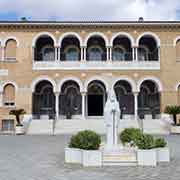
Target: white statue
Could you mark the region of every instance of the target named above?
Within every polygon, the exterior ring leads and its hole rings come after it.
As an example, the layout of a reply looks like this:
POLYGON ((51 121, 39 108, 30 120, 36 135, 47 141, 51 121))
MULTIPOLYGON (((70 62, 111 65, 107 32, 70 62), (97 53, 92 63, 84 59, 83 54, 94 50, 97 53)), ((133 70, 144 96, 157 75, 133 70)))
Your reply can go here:
POLYGON ((106 149, 112 149, 117 148, 118 140, 118 126, 120 118, 120 111, 119 104, 116 98, 116 96, 114 92, 114 90, 111 90, 109 94, 108 93, 108 97, 104 110, 105 121, 106 131, 106 149))

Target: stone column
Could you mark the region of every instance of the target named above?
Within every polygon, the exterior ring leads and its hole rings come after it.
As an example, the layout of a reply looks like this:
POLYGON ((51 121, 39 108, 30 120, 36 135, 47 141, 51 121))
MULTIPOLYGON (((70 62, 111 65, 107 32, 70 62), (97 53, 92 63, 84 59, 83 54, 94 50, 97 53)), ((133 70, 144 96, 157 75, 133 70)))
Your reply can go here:
POLYGON ((81 45, 80 52, 81 52, 80 61, 83 61, 84 59, 84 49, 81 45))
POLYGON ((134 56, 136 56, 135 53, 135 47, 132 47, 132 59, 134 62, 136 57, 134 56))
POLYGON ((55 92, 55 108, 56 114, 56 118, 59 119, 59 97, 60 93, 59 92, 55 92))
POLYGON ((85 119, 86 115, 86 105, 85 107, 86 102, 85 104, 86 98, 86 92, 83 92, 81 93, 82 97, 82 119, 85 119))
POLYGON ((83 60, 86 61, 86 53, 87 47, 84 47, 84 56, 83 60))
POLYGON ((135 61, 138 61, 138 47, 135 47, 135 61))
POLYGON ((58 46, 58 56, 57 60, 60 61, 61 59, 61 48, 62 47, 58 46))
POLYGON ((56 45, 55 50, 55 61, 59 60, 58 59, 58 47, 56 45))
POLYGON ((134 115, 136 121, 138 118, 138 92, 134 92, 134 115))
POLYGON ((106 60, 109 61, 110 60, 109 55, 109 47, 107 47, 106 50, 106 57, 107 55, 106 60))
POLYGON ((110 52, 110 57, 109 58, 111 62, 112 60, 112 48, 114 47, 110 46, 109 50, 110 50, 109 54, 110 52))
POLYGON ((3 45, 1 48, 2 57, 2 61, 6 60, 5 59, 5 47, 3 45))

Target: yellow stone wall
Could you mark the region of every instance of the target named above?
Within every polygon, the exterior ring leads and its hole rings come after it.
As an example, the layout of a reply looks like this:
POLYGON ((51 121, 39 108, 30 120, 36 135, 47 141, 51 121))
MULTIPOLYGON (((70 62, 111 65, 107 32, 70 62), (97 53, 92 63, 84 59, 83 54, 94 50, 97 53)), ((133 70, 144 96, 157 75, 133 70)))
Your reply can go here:
MULTIPOLYGON (((0 27, 0 39, 2 40, 8 37, 15 37, 19 40, 19 45, 16 50, 16 55, 17 61, 12 63, 4 62, 0 62, 0 69, 8 69, 8 76, 0 76, 0 82, 13 81, 18 85, 18 91, 16 91, 16 106, 20 108, 25 108, 28 114, 31 114, 32 108, 32 96, 31 85, 34 79, 40 76, 45 75, 56 81, 58 81, 68 76, 72 76, 77 77, 83 82, 93 76, 103 76, 104 73, 111 73, 115 77, 126 76, 131 78, 136 82, 142 78, 152 76, 157 78, 162 82, 163 88, 161 95, 161 111, 163 112, 164 107, 168 104, 178 104, 178 94, 175 88, 178 83, 180 83, 180 62, 176 62, 176 48, 173 44, 174 40, 180 33, 179 29, 175 27, 174 28, 162 27, 130 27, 126 28, 119 26, 95 27, 91 26, 81 27, 73 27, 45 28, 21 28, 23 27, 10 28, 0 27), (161 52, 160 58, 160 62, 161 66, 160 70, 115 70, 111 71, 99 70, 84 71, 78 70, 64 70, 32 71, 32 42, 34 37, 41 32, 47 32, 52 33, 58 42, 59 37, 66 32, 76 32, 81 36, 83 40, 87 37, 89 33, 95 32, 99 32, 103 33, 108 37, 109 41, 114 34, 120 32, 124 32, 128 33, 133 37, 135 41, 139 35, 145 32, 151 32, 156 34, 159 38, 161 42, 160 52, 161 52), (82 76, 82 72, 86 74, 85 76, 82 76), (55 77, 58 72, 59 76, 55 77)), ((9 109, 4 107, 0 107, 0 115, 4 117, 8 114, 9 109)))

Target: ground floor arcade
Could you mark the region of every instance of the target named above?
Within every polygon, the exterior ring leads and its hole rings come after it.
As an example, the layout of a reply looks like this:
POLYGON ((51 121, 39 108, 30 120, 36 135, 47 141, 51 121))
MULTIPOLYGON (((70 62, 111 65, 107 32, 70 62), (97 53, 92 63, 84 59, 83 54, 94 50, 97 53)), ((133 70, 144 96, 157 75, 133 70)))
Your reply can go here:
POLYGON ((110 83, 109 84, 105 81, 101 79, 92 79, 83 85, 76 79, 71 79, 69 78, 60 84, 58 88, 55 88, 53 82, 46 79, 37 81, 34 85, 32 96, 32 114, 34 118, 38 119, 45 115, 51 118, 61 118, 70 119, 76 117, 84 119, 87 117, 92 117, 103 116, 104 112, 104 106, 106 102, 109 91, 112 89, 114 90, 121 110, 121 118, 128 116, 132 116, 136 117, 144 118, 145 115, 150 114, 154 118, 160 114, 161 96, 161 88, 159 84, 155 80, 151 79, 146 79, 139 84, 139 87, 135 87, 133 83, 129 80, 125 79, 120 79, 110 83), (111 84, 111 87, 108 85, 111 84))

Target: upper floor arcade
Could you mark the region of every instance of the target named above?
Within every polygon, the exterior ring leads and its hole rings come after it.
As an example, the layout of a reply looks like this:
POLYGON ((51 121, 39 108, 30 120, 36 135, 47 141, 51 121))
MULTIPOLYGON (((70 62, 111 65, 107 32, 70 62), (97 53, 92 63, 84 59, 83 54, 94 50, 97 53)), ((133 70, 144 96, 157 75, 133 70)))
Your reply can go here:
POLYGON ((67 69, 71 68, 78 69, 96 69, 100 68, 107 69, 160 69, 160 40, 156 34, 150 32, 141 34, 136 41, 129 33, 123 32, 119 32, 115 33, 110 39, 104 34, 100 32, 94 32, 90 33, 83 39, 78 33, 72 32, 67 32, 60 36, 58 42, 52 34, 46 32, 38 34, 34 39, 32 48, 33 66, 34 69, 56 69, 62 68, 67 69))
MULTIPOLYGON (((54 25, 51 23, 46 23, 46 29, 40 21, 39 23, 27 22, 19 25, 15 24, 17 28, 10 32, 1 32, 0 37, 0 62, 18 62, 20 58, 32 62, 32 70, 82 70, 96 70, 100 69, 109 70, 160 70, 160 65, 163 63, 165 55, 169 52, 168 48, 172 46, 174 53, 172 57, 172 52, 168 53, 168 58, 174 58, 174 54, 176 54, 176 60, 180 59, 179 54, 179 39, 178 30, 172 33, 167 37, 168 41, 165 43, 164 36, 168 22, 164 24, 160 23, 155 23, 157 27, 154 28, 153 22, 139 23, 127 23, 123 22, 118 24, 111 23, 101 23, 91 24, 85 23, 77 24, 70 23, 54 25), (33 29, 26 31, 18 28, 24 25, 25 30, 28 27, 33 29)), ((7 23, 6 26, 13 26, 13 23, 7 23)), ((173 23, 169 23, 174 29, 173 23)), ((0 29, 2 24, 0 22, 0 29)))

